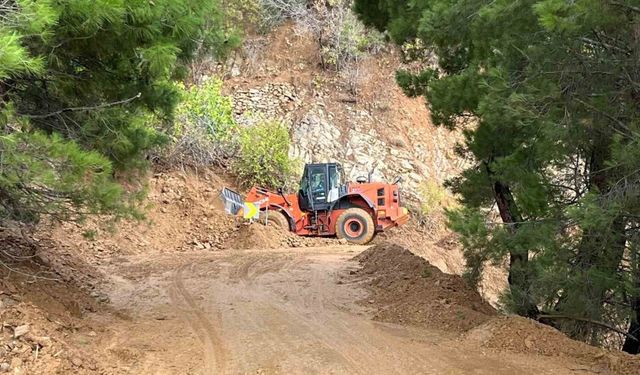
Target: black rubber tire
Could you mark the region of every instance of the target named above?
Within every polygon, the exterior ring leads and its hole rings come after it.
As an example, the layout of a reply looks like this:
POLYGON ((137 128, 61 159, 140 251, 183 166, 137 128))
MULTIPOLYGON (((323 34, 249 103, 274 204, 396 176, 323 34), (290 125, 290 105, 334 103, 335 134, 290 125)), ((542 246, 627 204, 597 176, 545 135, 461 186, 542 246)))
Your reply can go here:
POLYGON ((369 243, 373 238, 375 234, 375 227, 372 216, 365 210, 361 208, 349 208, 342 213, 338 218, 336 224, 336 234, 338 238, 345 239, 350 243, 361 245, 369 243), (347 227, 349 225, 354 225, 359 226, 357 235, 352 235, 353 230, 347 227))
POLYGON ((290 231, 290 226, 289 221, 286 216, 282 212, 274 210, 269 210, 267 215, 266 211, 260 211, 260 221, 264 224, 267 219, 267 225, 281 228, 287 231, 290 231))

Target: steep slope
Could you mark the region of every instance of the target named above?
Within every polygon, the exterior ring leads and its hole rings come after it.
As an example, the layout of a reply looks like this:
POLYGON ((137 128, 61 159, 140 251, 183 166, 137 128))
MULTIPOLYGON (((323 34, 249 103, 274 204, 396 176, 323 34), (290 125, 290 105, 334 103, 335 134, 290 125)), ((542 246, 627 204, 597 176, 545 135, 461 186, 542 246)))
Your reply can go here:
POLYGON ((283 119, 291 129, 292 143, 291 155, 306 162, 341 161, 349 178, 365 175, 374 168, 374 178, 390 181, 399 175, 405 179, 403 186, 408 194, 417 198, 420 184, 427 179, 441 182, 459 171, 464 162, 452 152, 460 136, 445 129, 435 127, 430 123, 426 104, 420 99, 412 99, 405 96, 395 82, 395 72, 401 65, 399 51, 390 46, 376 54, 367 56, 357 64, 358 76, 350 80, 340 73, 320 68, 319 47, 309 34, 301 33, 291 24, 286 24, 267 36, 254 37, 246 42, 246 46, 229 64, 232 75, 225 82, 226 91, 234 97, 234 107, 237 115, 254 114, 283 119))

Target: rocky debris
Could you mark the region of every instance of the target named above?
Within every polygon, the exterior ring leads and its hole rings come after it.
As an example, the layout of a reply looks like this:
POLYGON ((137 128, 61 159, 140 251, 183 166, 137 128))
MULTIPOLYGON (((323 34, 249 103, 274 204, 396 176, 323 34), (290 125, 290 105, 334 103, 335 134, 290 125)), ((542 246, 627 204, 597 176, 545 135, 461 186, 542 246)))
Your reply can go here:
POLYGON ((619 351, 610 351, 585 344, 571 339, 559 331, 551 327, 532 320, 517 316, 501 316, 492 319, 464 334, 464 340, 479 344, 483 347, 516 353, 537 354, 547 356, 566 356, 577 359, 595 372, 600 373, 609 373, 621 375, 640 374, 640 359, 619 351))
POLYGON ((297 95, 293 86, 282 83, 268 83, 263 86, 246 90, 236 90, 233 94, 233 103, 234 113, 238 121, 242 122, 246 120, 243 115, 248 113, 255 114, 259 114, 264 117, 273 119, 283 117, 284 115, 297 109, 303 104, 297 95))
POLYGON ((29 325, 21 325, 14 328, 14 335, 13 333, 14 338, 18 338, 24 335, 29 332, 29 325))
POLYGON ((418 135, 412 139, 411 148, 398 134, 388 139, 376 129, 387 126, 366 109, 342 108, 339 116, 327 108, 326 102, 332 102, 332 92, 323 93, 302 108, 302 100, 297 96, 295 88, 288 84, 269 83, 263 86, 235 92, 233 97, 234 111, 239 122, 247 122, 246 113, 257 113, 266 118, 285 119, 291 130, 292 142, 290 155, 306 162, 319 162, 338 161, 343 165, 348 178, 352 180, 373 170, 375 179, 389 181, 398 176, 404 176, 403 186, 410 197, 418 197, 420 184, 427 178, 435 178, 441 180, 448 176, 443 171, 452 169, 451 159, 457 159, 452 155, 443 156, 439 149, 429 150, 418 135), (438 160, 437 165, 433 165, 434 156, 438 160))
POLYGON ((91 364, 88 369, 79 370, 78 361, 84 354, 69 346, 65 339, 75 328, 79 326, 77 321, 72 321, 70 317, 51 315, 51 311, 46 311, 29 303, 22 302, 0 311, 0 362, 0 373, 25 374, 64 374, 68 373, 81 374, 98 374, 99 367, 95 361, 91 359, 84 361, 91 364))
POLYGON ((364 302, 375 307, 374 318, 382 321, 423 326, 435 329, 464 332, 489 320, 495 315, 495 310, 483 300, 477 291, 467 285, 460 276, 445 274, 422 258, 415 255, 405 248, 391 243, 380 243, 354 257, 363 267, 355 272, 355 279, 363 282, 371 294, 364 302))
POLYGON ((266 226, 259 222, 251 224, 246 223, 240 226, 226 241, 223 245, 224 248, 231 249, 252 249, 261 250, 292 247, 309 247, 335 244, 335 239, 330 239, 315 237, 307 237, 299 236, 293 233, 274 226, 266 226))

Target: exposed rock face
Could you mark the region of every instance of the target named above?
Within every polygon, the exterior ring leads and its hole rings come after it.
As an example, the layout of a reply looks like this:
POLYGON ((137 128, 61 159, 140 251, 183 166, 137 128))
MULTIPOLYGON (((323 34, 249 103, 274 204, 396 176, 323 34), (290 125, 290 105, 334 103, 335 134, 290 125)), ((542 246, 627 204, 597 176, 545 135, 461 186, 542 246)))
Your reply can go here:
MULTIPOLYGON (((292 142, 290 154, 304 162, 322 162, 337 161, 342 164, 348 178, 353 179, 359 176, 365 176, 373 169, 374 178, 391 182, 397 176, 403 176, 403 187, 410 196, 418 197, 421 182, 428 178, 433 178, 440 181, 451 175, 452 171, 457 169, 461 162, 451 155, 450 150, 444 149, 451 146, 451 142, 447 140, 444 144, 438 144, 438 139, 424 139, 425 134, 420 135, 420 129, 409 129, 409 134, 398 133, 394 138, 380 133, 377 129, 386 126, 368 110, 343 103, 339 114, 333 113, 327 107, 324 98, 312 98, 311 101, 302 99, 307 94, 304 89, 299 91, 290 84, 268 84, 246 90, 239 90, 234 93, 234 111, 240 121, 246 114, 257 114, 270 118, 282 119, 290 127, 292 142)), ((446 136, 446 130, 433 128, 433 132, 446 136)))
POLYGON ((317 59, 318 45, 307 36, 296 34, 286 25, 268 36, 258 58, 250 54, 236 56, 234 66, 242 71, 227 75, 226 90, 233 96, 234 110, 238 120, 247 122, 247 115, 258 114, 271 119, 281 119, 289 126, 292 142, 290 154, 306 162, 319 162, 336 161, 341 163, 349 179, 367 175, 374 168, 373 177, 378 180, 391 181, 402 175, 405 195, 419 197, 420 184, 427 179, 441 182, 458 173, 465 162, 452 152, 461 135, 430 124, 428 109, 422 99, 412 99, 405 96, 395 83, 395 72, 401 64, 397 51, 391 48, 386 52, 363 59, 358 65, 359 77, 357 82, 345 82, 346 78, 339 73, 321 69, 317 59), (252 68, 249 61, 260 61, 259 69, 252 68))

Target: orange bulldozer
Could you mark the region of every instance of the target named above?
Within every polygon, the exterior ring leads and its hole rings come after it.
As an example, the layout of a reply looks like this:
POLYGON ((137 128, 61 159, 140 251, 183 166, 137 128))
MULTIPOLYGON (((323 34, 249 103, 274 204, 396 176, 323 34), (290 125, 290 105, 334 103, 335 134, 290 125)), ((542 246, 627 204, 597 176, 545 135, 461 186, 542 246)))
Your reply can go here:
POLYGON ((365 244, 371 241, 377 233, 405 223, 409 220, 408 210, 402 206, 398 178, 394 183, 372 182, 370 178, 360 177, 354 182, 346 182, 341 166, 336 163, 324 163, 320 164, 306 164, 298 193, 285 194, 280 188, 275 192, 254 186, 243 200, 239 194, 225 187, 220 195, 227 213, 247 219, 257 219, 269 224, 278 226, 302 236, 335 236, 354 244, 365 244))

